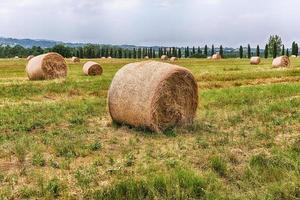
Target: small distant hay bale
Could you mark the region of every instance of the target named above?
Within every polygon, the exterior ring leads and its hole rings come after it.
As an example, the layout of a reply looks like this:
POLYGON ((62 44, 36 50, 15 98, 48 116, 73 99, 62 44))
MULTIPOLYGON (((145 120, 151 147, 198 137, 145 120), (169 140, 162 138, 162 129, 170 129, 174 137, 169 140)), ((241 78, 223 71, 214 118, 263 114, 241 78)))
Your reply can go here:
POLYGON ((80 62, 80 58, 76 57, 72 57, 71 59, 73 63, 74 62, 75 63, 80 62))
POLYGON ((49 53, 41 55, 40 55, 33 58, 29 61, 26 67, 26 71, 28 76, 30 80, 46 80, 50 79, 63 78, 67 76, 67 74, 68 70, 67 65, 64 59, 60 54, 56 53, 49 53))
POLYGON ((221 55, 218 53, 217 53, 213 55, 212 58, 214 60, 218 60, 222 59, 221 55))
POLYGON ((85 63, 83 67, 83 73, 86 75, 92 76, 101 75, 103 71, 103 70, 100 64, 97 63, 92 61, 89 61, 85 63))
POLYGON ((261 60, 260 57, 256 56, 257 57, 251 57, 250 62, 251 65, 256 65, 260 64, 261 60))
POLYGON ((136 127, 146 128, 156 132, 162 132, 169 128, 186 125, 192 122, 195 116, 198 104, 198 87, 195 79, 191 72, 184 68, 172 64, 153 61, 145 61, 143 62, 131 63, 120 69, 116 74, 109 89, 108 100, 109 111, 111 116, 114 121, 120 124, 127 124, 136 127))
POLYGON ((178 58, 176 57, 171 57, 170 60, 172 62, 174 62, 178 60, 178 58))
POLYGON ((106 57, 101 57, 101 59, 106 59, 106 57))
POLYGON ((149 56, 145 56, 144 59, 149 59, 149 56))
POLYGON ((27 58, 27 61, 29 61, 33 58, 35 57, 33 55, 29 55, 27 58))
POLYGON ((168 60, 168 56, 166 55, 162 55, 161 58, 161 60, 165 61, 168 60))
POLYGON ((110 56, 108 57, 106 58, 108 59, 112 59, 112 57, 110 56))
POLYGON ((19 57, 17 56, 15 56, 14 59, 19 59, 19 57))
POLYGON ((208 56, 207 59, 210 60, 213 58, 210 56, 208 56))
POLYGON ((281 67, 289 67, 290 65, 290 60, 288 56, 282 56, 275 58, 273 61, 272 66, 276 68, 281 67))
POLYGON ((291 58, 297 58, 297 56, 295 55, 291 55, 291 58))

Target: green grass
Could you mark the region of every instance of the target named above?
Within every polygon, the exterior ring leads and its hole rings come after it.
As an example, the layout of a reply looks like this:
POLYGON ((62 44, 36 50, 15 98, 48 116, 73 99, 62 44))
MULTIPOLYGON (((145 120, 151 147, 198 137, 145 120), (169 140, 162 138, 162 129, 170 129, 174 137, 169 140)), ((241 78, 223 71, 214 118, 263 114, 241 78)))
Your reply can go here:
POLYGON ((66 80, 38 81, 28 81, 24 69, 26 64, 25 60, 0 59, 0 199, 153 199, 300 199, 300 193, 300 72, 300 59, 292 59, 292 67, 288 69, 271 69, 271 59, 263 60, 261 65, 251 66, 246 59, 228 59, 220 61, 214 61, 203 59, 181 59, 176 64, 187 67, 198 80, 200 103, 194 124, 188 127, 169 130, 164 134, 157 134, 135 128, 125 127, 112 123, 107 110, 107 92, 113 76, 123 65, 134 61, 122 59, 96 60, 104 67, 104 75, 97 77, 87 77, 82 75, 81 69, 83 62, 75 64, 68 61, 69 75, 66 80))

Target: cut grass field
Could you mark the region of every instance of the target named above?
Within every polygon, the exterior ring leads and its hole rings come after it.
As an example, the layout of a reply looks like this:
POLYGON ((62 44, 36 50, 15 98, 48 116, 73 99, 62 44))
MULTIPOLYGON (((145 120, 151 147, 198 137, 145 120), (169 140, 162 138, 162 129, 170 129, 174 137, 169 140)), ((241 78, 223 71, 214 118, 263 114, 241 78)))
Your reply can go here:
POLYGON ((107 60, 94 60, 102 64, 104 71, 103 76, 87 77, 82 75, 82 66, 85 60, 75 64, 68 61, 69 75, 66 80, 40 81, 28 81, 24 69, 26 64, 26 60, 0 60, 0 199, 179 199, 300 199, 300 59, 291 59, 293 67, 286 69, 271 69, 271 60, 262 59, 262 65, 250 66, 248 60, 230 59, 215 61, 196 59, 182 59, 174 63, 189 68, 198 81, 200 102, 195 123, 188 127, 175 129, 162 134, 155 133, 112 123, 107 111, 107 92, 112 79, 118 69, 134 60, 117 59, 107 60))

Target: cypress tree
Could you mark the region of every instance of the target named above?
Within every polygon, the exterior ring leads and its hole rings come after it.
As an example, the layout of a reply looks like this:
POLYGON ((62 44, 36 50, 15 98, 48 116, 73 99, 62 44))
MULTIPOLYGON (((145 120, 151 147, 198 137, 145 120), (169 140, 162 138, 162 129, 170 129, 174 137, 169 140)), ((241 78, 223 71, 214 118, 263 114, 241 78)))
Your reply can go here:
POLYGON ((260 49, 259 45, 257 45, 256 54, 256 56, 260 57, 260 49))
POLYGON ((277 45, 278 44, 274 43, 273 48, 273 58, 276 58, 277 56, 277 45))
POLYGON ((190 50, 188 46, 187 48, 187 54, 186 58, 190 57, 190 50))
POLYGON ((196 53, 195 48, 193 45, 192 54, 193 55, 197 54, 196 53))
POLYGON ((249 43, 248 45, 248 49, 247 54, 248 52, 248 57, 250 60, 251 56, 251 48, 249 43))
POLYGON ((295 55, 298 56, 298 52, 299 52, 298 48, 298 44, 296 42, 295 44, 295 55))
POLYGON ((133 50, 133 58, 136 59, 137 58, 136 49, 135 47, 133 50))
POLYGON ((182 58, 181 48, 179 48, 178 51, 178 58, 182 58))
POLYGON ((285 44, 284 46, 283 44, 282 49, 281 55, 285 55, 285 44))
POLYGON ((204 48, 204 53, 205 57, 208 57, 208 48, 206 44, 204 48))
POLYGON ((286 56, 290 57, 289 56, 289 49, 286 49, 286 56))
POLYGON ((266 60, 269 56, 269 48, 268 44, 266 44, 264 53, 266 60))
POLYGON ((239 51, 239 55, 242 60, 243 57, 243 48, 244 47, 240 46, 239 51))
POLYGON ((224 52, 222 44, 220 47, 220 55, 223 59, 224 57, 224 52))
POLYGON ((215 53, 214 45, 212 45, 211 55, 212 57, 215 53))
POLYGON ((197 53, 198 54, 200 55, 202 52, 201 53, 201 48, 199 47, 198 46, 197 53))

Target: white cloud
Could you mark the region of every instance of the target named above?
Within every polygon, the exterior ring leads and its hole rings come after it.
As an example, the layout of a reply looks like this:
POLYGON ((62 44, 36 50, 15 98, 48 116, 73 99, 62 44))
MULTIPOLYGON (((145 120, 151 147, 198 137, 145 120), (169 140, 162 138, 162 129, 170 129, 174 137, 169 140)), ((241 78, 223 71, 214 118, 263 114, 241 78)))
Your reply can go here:
POLYGON ((293 40, 300 40, 300 28, 298 28, 298 8, 300 4, 299 0, 242 0, 156 0, 79 0, 0 0, 0 18, 1 36, 8 36, 22 38, 41 38, 70 41, 109 43, 121 44, 128 43, 136 44, 161 45, 201 45, 214 43, 218 45, 223 44, 227 46, 237 46, 241 44, 253 43, 253 45, 264 43, 270 34, 280 34, 288 45, 293 40))

